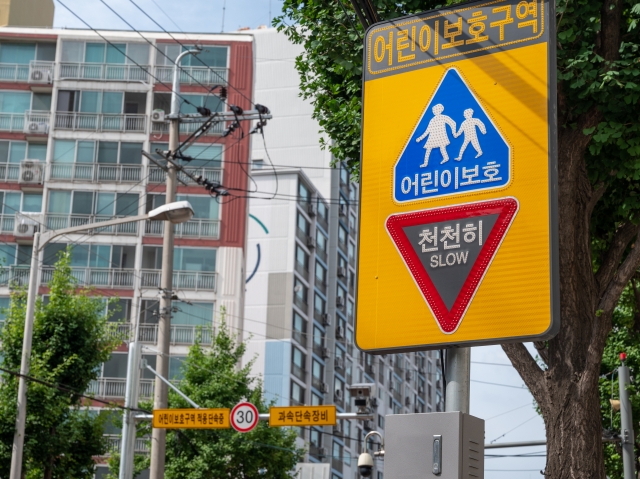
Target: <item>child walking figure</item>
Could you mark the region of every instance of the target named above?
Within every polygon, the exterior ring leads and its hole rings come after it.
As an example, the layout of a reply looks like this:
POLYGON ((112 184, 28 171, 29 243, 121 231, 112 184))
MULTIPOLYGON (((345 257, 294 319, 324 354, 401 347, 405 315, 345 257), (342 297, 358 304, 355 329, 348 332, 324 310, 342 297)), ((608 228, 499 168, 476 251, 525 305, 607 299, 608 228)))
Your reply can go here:
POLYGON ((477 153, 476 158, 480 157, 483 153, 480 146, 476 131, 476 127, 479 128, 482 134, 486 134, 486 128, 483 122, 477 118, 473 118, 473 109, 469 108, 464 111, 464 117, 466 118, 462 123, 460 129, 457 133, 454 133, 454 137, 457 138, 464 132, 464 142, 461 148, 458 157, 454 159, 457 161, 461 161, 463 154, 470 141, 477 153))
POLYGON ((442 114, 444 107, 442 104, 437 104, 432 109, 434 116, 430 121, 426 130, 421 136, 416 139, 416 142, 420 142, 429 135, 429 137, 424 146, 426 150, 423 164, 419 167, 427 167, 432 148, 439 148, 443 157, 442 163, 448 162, 449 158, 445 147, 450 144, 446 126, 449 125, 454 135, 456 131, 456 122, 448 116, 442 114))

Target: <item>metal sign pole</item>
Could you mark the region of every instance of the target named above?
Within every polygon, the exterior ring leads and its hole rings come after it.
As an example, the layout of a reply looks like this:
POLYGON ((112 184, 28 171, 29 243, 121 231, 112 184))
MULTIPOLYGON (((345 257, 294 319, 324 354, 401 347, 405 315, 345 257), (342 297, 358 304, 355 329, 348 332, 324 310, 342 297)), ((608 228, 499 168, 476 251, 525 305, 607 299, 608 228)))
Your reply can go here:
POLYGON ((471 352, 470 348, 453 348, 446 351, 446 366, 445 371, 446 385, 445 412, 459 411, 467 414, 469 413, 470 393, 470 366, 471 352))
POLYGON ((621 364, 618 369, 619 381, 620 406, 621 420, 621 440, 624 474, 624 479, 632 479, 636 478, 635 464, 634 445, 635 440, 634 435, 633 422, 631 404, 627 388, 630 383, 630 372, 625 362, 626 358, 626 353, 620 354, 621 364))

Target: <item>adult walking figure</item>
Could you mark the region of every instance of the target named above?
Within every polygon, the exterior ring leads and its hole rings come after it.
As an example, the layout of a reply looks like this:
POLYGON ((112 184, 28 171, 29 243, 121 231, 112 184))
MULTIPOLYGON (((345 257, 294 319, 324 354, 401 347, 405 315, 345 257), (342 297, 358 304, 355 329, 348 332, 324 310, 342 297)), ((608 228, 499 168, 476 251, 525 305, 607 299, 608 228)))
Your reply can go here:
POLYGON ((442 104, 437 104, 432 109, 434 116, 430 121, 426 130, 421 136, 416 139, 416 142, 421 142, 425 137, 430 136, 424 146, 426 150, 423 164, 419 167, 427 167, 430 154, 433 148, 439 148, 443 157, 441 164, 447 162, 449 159, 446 148, 450 143, 449 137, 447 132, 446 125, 450 127, 454 136, 456 132, 456 122, 448 116, 442 114, 444 107, 442 104))

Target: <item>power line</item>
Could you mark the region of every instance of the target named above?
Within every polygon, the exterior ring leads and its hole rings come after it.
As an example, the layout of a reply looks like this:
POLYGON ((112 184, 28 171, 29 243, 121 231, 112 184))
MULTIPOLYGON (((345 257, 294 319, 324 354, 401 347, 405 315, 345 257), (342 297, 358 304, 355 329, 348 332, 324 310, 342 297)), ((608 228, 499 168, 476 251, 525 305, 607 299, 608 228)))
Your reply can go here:
POLYGON ((494 443, 516 429, 536 418, 540 417, 539 416, 538 413, 530 418, 514 427, 503 434, 490 441, 490 445, 494 443))
POLYGON ((472 379, 471 382, 481 383, 484 384, 512 388, 529 391, 527 390, 529 389, 524 386, 516 386, 504 384, 489 382, 477 380, 472 379))

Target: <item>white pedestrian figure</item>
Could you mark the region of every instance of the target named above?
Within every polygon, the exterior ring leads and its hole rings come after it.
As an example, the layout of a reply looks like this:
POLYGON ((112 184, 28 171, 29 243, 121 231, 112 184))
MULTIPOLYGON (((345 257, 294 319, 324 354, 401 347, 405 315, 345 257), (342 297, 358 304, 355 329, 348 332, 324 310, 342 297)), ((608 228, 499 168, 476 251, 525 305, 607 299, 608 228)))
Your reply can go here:
POLYGON ((444 107, 442 104, 437 104, 431 109, 435 116, 431 119, 425 132, 415 140, 418 142, 422 141, 428 134, 429 138, 424 146, 426 150, 423 164, 419 167, 427 167, 430 154, 433 148, 439 148, 443 157, 442 163, 448 162, 449 158, 445 147, 450 144, 448 134, 446 129, 446 125, 450 126, 453 135, 455 135, 456 129, 456 122, 448 116, 442 114, 444 107))
POLYGON ((476 158, 480 157, 483 153, 480 146, 476 131, 476 127, 479 128, 482 134, 486 134, 486 128, 483 122, 477 118, 473 118, 473 109, 469 108, 464 111, 464 117, 466 118, 462 123, 458 132, 453 134, 457 139, 464 132, 464 142, 461 148, 458 157, 454 159, 457 161, 461 161, 463 154, 470 141, 477 153, 476 158))

